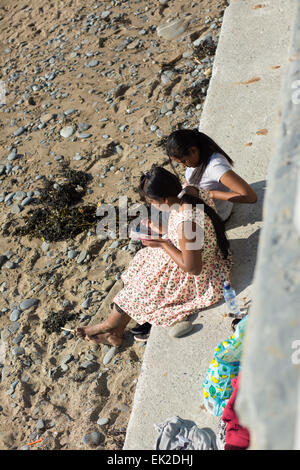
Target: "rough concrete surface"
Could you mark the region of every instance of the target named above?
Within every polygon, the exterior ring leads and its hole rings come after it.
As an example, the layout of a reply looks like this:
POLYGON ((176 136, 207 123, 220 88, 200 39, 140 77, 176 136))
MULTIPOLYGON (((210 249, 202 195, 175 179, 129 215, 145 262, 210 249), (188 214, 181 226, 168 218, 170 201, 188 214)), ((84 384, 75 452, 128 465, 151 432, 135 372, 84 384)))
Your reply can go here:
MULTIPOLYGON (((244 297, 251 299, 253 278, 259 234, 262 224, 262 208, 269 161, 274 153, 278 129, 279 100, 281 81, 288 57, 294 2, 290 0, 283 3, 279 0, 267 1, 259 6, 255 0, 233 0, 225 13, 209 89, 200 124, 200 130, 211 136, 233 159, 235 171, 248 181, 257 192, 258 202, 253 205, 235 205, 233 214, 227 224, 227 234, 230 239, 235 263, 231 279, 240 300, 244 297)), ((153 425, 176 415, 196 422, 199 427, 210 427, 215 431, 219 419, 202 410, 202 383, 215 347, 219 341, 231 335, 230 320, 224 316, 224 303, 202 311, 194 321, 196 329, 188 337, 177 339, 170 339, 162 328, 153 328, 148 342, 136 391, 133 409, 128 427, 124 449, 154 449, 157 434, 153 425)))
POLYGON ((243 371, 240 391, 237 403, 241 421, 251 429, 251 448, 262 450, 300 450, 300 431, 299 395, 300 373, 299 364, 300 330, 299 307, 300 238, 295 225, 295 221, 299 222, 299 212, 295 211, 296 194, 299 190, 299 122, 300 116, 299 95, 300 47, 300 9, 298 4, 298 14, 292 16, 295 20, 291 46, 288 56, 289 65, 283 83, 281 96, 282 114, 276 152, 269 167, 268 178, 269 183, 264 206, 264 227, 262 231, 254 280, 254 297, 250 316, 243 359, 243 371))

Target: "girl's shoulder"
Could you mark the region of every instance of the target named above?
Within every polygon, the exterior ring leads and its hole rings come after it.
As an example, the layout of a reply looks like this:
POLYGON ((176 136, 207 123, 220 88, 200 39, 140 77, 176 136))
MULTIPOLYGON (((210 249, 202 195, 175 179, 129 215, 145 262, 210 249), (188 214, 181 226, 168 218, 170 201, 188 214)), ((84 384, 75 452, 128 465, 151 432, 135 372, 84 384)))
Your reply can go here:
POLYGON ((231 166, 226 157, 220 153, 216 152, 212 154, 208 162, 206 169, 211 169, 217 166, 222 165, 227 168, 231 169, 231 166))

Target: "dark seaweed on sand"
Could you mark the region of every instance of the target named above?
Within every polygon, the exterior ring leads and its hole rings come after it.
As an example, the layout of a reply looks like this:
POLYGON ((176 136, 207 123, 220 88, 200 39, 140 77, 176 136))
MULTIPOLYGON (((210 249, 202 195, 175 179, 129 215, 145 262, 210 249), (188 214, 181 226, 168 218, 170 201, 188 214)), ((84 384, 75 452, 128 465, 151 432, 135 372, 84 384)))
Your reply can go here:
POLYGON ((39 202, 42 206, 35 209, 31 209, 24 218, 25 225, 16 228, 14 235, 17 235, 41 238, 49 242, 66 240, 72 238, 96 225, 98 219, 96 215, 96 205, 77 205, 86 193, 88 183, 91 179, 91 176, 85 172, 73 170, 64 165, 61 172, 62 176, 64 177, 65 183, 58 185, 51 181, 45 179, 44 183, 44 187, 40 189, 40 198, 39 202))
POLYGON ((75 319, 76 315, 63 310, 64 311, 56 312, 50 312, 47 318, 43 322, 43 327, 49 335, 50 334, 54 332, 61 332, 61 328, 64 327, 67 322, 75 319))

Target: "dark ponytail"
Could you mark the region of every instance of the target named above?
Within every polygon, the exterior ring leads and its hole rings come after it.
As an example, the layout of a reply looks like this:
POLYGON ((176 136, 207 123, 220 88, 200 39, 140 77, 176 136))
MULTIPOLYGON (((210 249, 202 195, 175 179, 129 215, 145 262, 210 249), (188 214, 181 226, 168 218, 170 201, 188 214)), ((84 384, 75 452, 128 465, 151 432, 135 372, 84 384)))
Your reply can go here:
POLYGON ((218 246, 225 260, 228 256, 229 242, 226 236, 225 229, 225 224, 215 210, 206 203, 202 198, 198 197, 198 198, 184 193, 180 200, 180 204, 186 203, 194 206, 198 204, 204 204, 204 213, 208 215, 212 222, 215 230, 217 241, 218 246))
MULTIPOLYGON (((143 200, 147 196, 152 199, 159 201, 168 197, 177 197, 182 190, 182 187, 179 178, 162 167, 155 167, 146 174, 140 177, 139 192, 143 200)), ((187 194, 184 194, 180 199, 180 205, 186 203, 195 206, 198 204, 204 204, 204 213, 208 215, 212 222, 215 230, 218 246, 225 259, 228 257, 229 242, 226 236, 224 223, 214 209, 212 208, 199 197, 198 198, 187 194)))
POLYGON ((196 146, 199 150, 201 160, 198 166, 191 175, 190 182, 192 184, 199 184, 201 180, 210 158, 213 153, 218 153, 224 156, 231 165, 233 165, 233 161, 225 152, 222 148, 207 135, 195 129, 191 130, 185 129, 179 129, 170 134, 167 140, 166 147, 166 152, 169 158, 170 163, 174 171, 178 175, 174 167, 171 156, 181 159, 185 156, 189 155, 189 149, 196 146))

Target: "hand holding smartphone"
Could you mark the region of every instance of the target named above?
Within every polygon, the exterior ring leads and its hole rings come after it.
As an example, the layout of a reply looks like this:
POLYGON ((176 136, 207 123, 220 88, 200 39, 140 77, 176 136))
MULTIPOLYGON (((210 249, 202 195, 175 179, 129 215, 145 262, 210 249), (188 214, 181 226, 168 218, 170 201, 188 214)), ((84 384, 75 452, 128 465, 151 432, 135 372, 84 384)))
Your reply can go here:
POLYGON ((151 230, 150 226, 147 226, 143 224, 139 224, 134 230, 131 230, 130 237, 130 238, 138 240, 157 240, 162 238, 160 234, 151 230))

